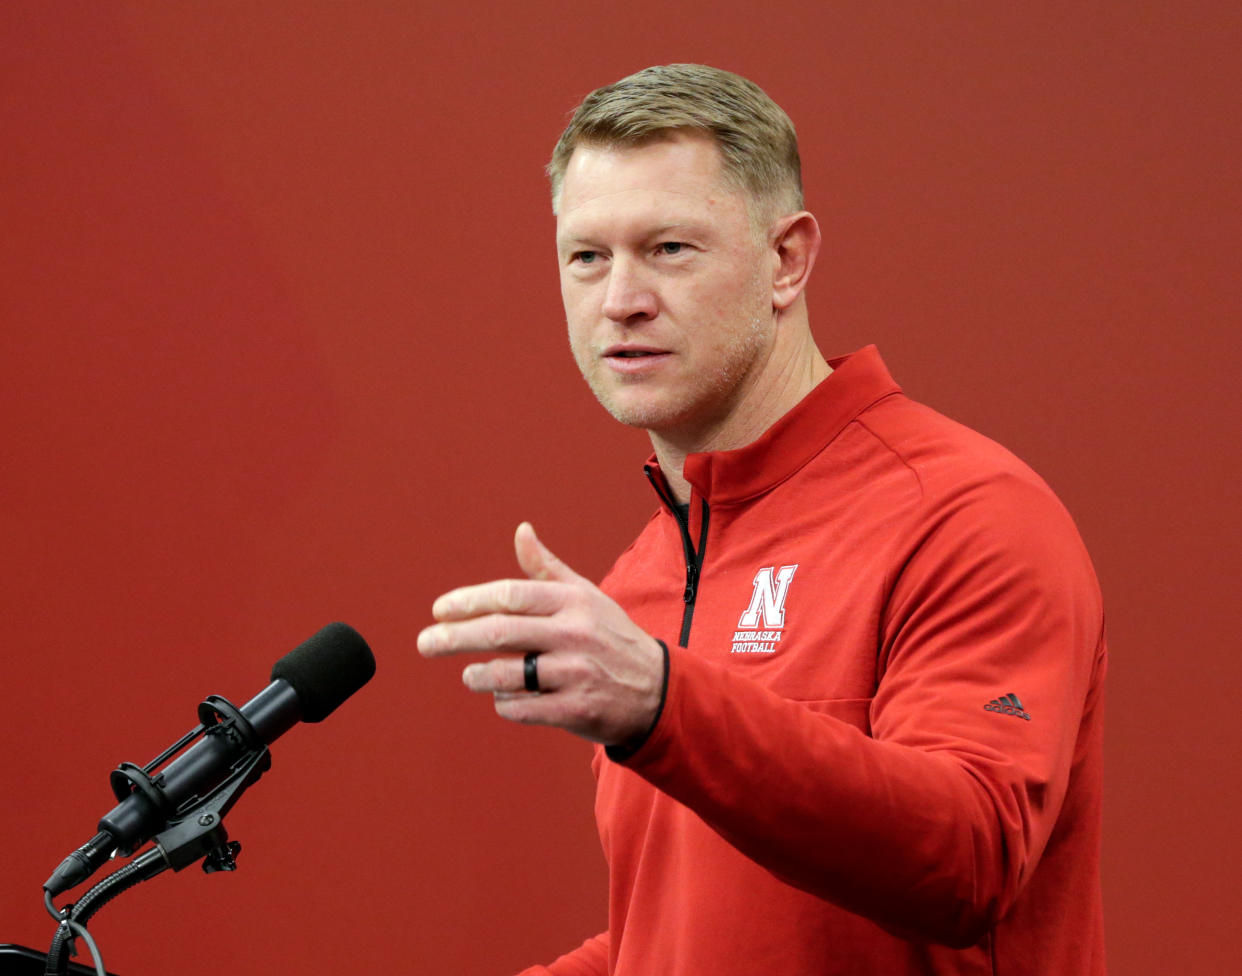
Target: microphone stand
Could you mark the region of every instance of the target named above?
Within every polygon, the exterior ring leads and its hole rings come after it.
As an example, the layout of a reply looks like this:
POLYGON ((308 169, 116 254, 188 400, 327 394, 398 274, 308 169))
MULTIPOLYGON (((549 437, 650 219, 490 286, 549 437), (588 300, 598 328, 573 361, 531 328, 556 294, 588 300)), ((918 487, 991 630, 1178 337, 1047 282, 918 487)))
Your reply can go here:
POLYGON ((112 788, 120 801, 132 790, 160 797, 157 786, 149 773, 172 754, 202 734, 223 734, 242 738, 251 748, 234 764, 231 774, 211 792, 167 821, 164 829, 154 837, 155 846, 89 889, 78 902, 56 910, 51 895, 45 891, 45 906, 59 924, 48 953, 45 976, 66 976, 74 938, 83 935, 95 956, 97 974, 107 976, 85 925, 102 907, 126 891, 168 869, 178 872, 201 858, 204 873, 235 870, 241 843, 229 840, 222 820, 247 788, 255 783, 271 766, 271 756, 240 711, 224 699, 213 695, 199 705, 200 726, 175 746, 143 769, 124 762, 112 775, 112 788))

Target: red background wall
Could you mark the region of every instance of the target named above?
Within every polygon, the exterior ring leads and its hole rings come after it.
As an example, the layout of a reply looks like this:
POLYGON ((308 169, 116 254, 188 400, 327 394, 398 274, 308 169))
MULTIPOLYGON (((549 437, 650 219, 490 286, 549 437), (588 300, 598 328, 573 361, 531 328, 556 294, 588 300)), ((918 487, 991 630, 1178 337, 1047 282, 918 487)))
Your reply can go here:
POLYGON ((504 972, 565 949, 604 925, 604 868, 593 831, 587 746, 558 733, 507 726, 460 688, 455 665, 418 660, 413 643, 434 596, 451 585, 512 573, 511 529, 528 517, 571 564, 598 577, 654 505, 636 469, 647 447, 596 408, 565 350, 542 165, 569 109, 590 89, 652 62, 703 60, 755 77, 799 124, 809 196, 828 239, 811 292, 813 323, 828 355, 877 342, 906 391, 1004 442, 1046 476, 1075 514, 1106 589, 1111 635, 1105 895, 1113 972, 1128 974, 1238 972, 1237 888, 1239 569, 1239 6, 1226 2, 704 4, 539 2, 516 15, 512 4, 188 4, 6 3, 0 6, 0 382, 5 673, 0 938, 45 948, 53 929, 41 906, 39 884, 111 804, 106 773, 121 760, 145 762, 192 724, 195 702, 210 692, 244 701, 264 685, 273 659, 333 618, 352 622, 376 649, 378 677, 324 725, 297 730, 276 746, 274 769, 229 818, 245 848, 237 875, 167 875, 108 909, 93 927, 110 968, 124 974, 311 971, 504 972))

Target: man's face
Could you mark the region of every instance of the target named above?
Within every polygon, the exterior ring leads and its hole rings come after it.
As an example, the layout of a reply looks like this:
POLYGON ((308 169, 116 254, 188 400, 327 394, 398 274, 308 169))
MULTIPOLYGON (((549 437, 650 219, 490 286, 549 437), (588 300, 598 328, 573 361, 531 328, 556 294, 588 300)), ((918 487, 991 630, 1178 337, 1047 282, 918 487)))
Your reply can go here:
POLYGON ((753 229, 745 195, 728 187, 722 178, 720 152, 708 136, 681 133, 637 148, 577 147, 566 170, 558 208, 557 239, 561 286, 572 352, 593 393, 616 419, 670 437, 699 439, 720 427, 752 388, 771 347, 773 330, 772 279, 777 261, 753 229))

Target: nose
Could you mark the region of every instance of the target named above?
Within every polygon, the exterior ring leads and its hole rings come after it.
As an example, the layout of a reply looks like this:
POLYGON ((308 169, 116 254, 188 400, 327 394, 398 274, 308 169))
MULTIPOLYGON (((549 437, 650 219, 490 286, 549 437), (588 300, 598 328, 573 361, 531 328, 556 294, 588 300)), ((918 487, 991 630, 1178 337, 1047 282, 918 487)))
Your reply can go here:
POLYGON ((603 314, 612 321, 622 324, 653 318, 658 310, 655 291, 640 265, 629 257, 619 256, 613 259, 608 277, 602 310, 603 314))

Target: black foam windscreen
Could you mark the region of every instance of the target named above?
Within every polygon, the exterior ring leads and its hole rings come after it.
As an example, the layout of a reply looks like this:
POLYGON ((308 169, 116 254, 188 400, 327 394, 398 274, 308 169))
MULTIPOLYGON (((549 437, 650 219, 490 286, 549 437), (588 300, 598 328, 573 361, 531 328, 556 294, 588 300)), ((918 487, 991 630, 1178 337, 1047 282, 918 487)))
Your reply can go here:
POLYGON ((369 646, 359 633, 346 624, 338 622, 328 625, 276 662, 271 673, 271 681, 282 679, 290 684, 299 698, 304 722, 320 722, 372 678, 375 671, 375 661, 369 646))

